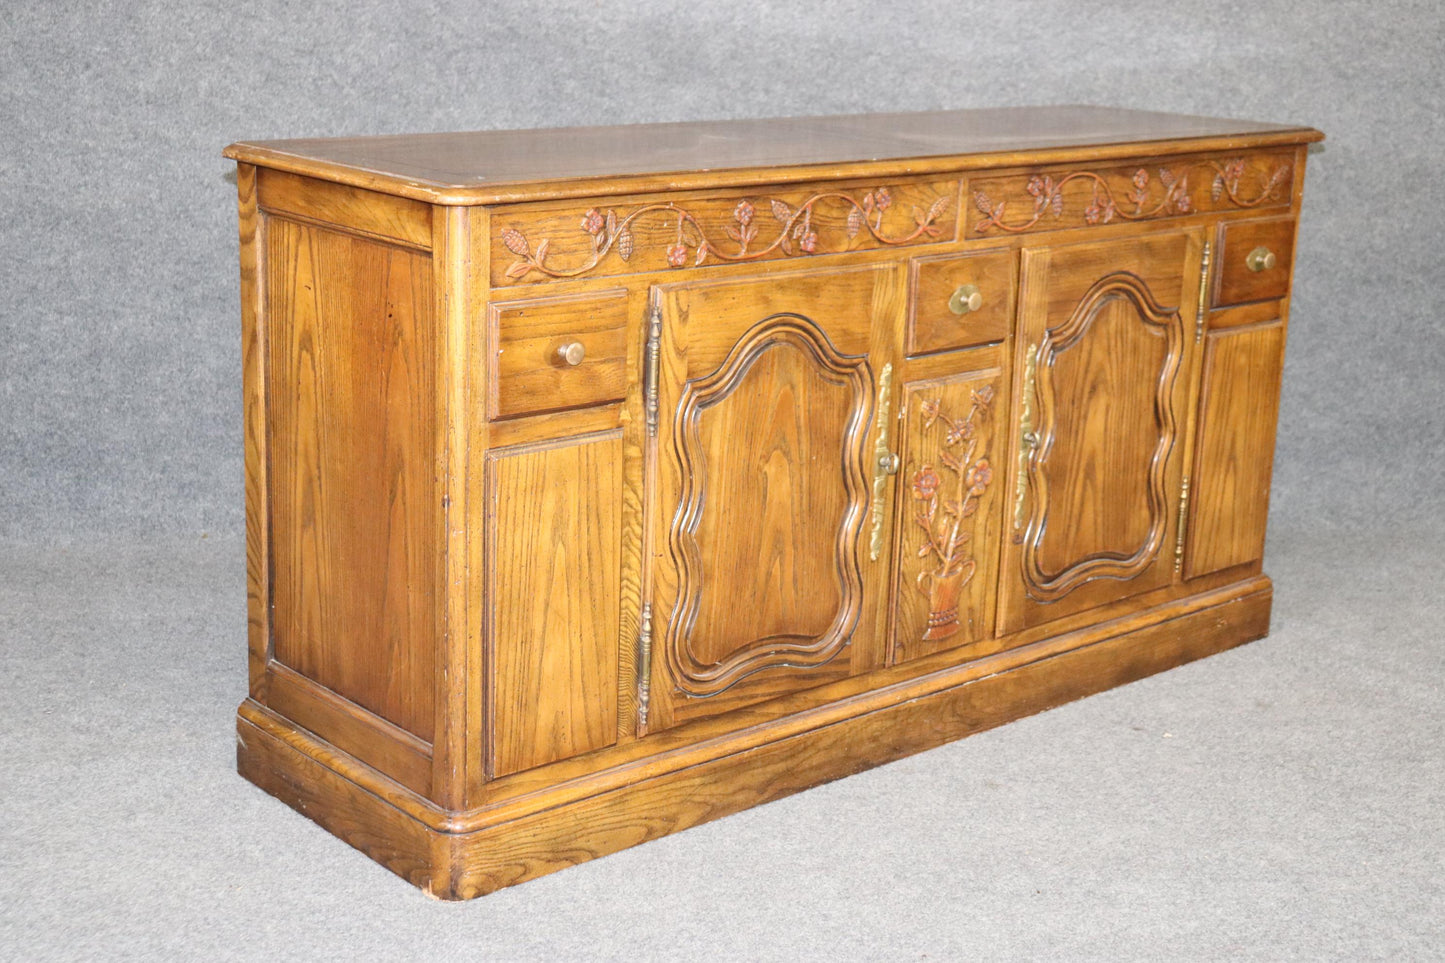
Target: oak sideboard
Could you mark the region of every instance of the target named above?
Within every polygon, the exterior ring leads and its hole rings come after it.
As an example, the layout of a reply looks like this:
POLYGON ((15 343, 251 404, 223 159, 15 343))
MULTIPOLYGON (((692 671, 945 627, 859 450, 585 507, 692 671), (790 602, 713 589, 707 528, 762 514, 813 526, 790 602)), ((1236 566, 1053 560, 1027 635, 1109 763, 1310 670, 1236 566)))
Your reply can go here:
POLYGON ((469 898, 843 776, 1266 635, 1273 596, 1261 567, 1296 233, 1311 128, 1086 107, 1062 107, 237 143, 245 415, 249 692, 238 713, 238 767, 244 776, 433 896, 469 898))

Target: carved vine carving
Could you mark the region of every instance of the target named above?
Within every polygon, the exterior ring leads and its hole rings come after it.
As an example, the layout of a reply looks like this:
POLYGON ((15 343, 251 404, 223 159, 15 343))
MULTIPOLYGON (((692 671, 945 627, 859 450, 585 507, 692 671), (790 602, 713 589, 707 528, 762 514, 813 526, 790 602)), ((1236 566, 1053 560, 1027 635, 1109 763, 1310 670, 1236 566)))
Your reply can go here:
POLYGON ((679 574, 678 600, 669 619, 664 648, 674 682, 680 690, 694 697, 716 695, 759 670, 782 665, 806 669, 826 664, 847 644, 861 614, 863 593, 859 543, 868 498, 865 445, 870 413, 872 375, 865 357, 841 355, 818 326, 802 315, 779 314, 760 321, 736 343, 724 362, 712 374, 685 384, 673 430, 674 451, 682 483, 679 503, 670 531, 670 546, 679 574), (688 643, 697 617, 704 575, 696 536, 705 499, 706 454, 700 439, 699 422, 702 412, 728 396, 740 384, 759 357, 769 350, 798 350, 830 380, 851 392, 851 404, 838 468, 845 486, 847 509, 842 523, 831 538, 839 587, 840 606, 827 630, 815 638, 788 635, 758 639, 715 664, 701 661, 688 643))
POLYGON ((943 411, 939 399, 923 400, 920 410, 923 431, 938 425, 943 433, 937 456, 945 471, 954 476, 948 484, 931 464, 924 464, 912 475, 911 494, 917 504, 913 519, 925 534, 917 554, 921 558, 929 558, 933 567, 918 573, 917 588, 930 598, 930 608, 923 640, 944 639, 958 632, 958 603, 963 588, 973 577, 977 564, 969 550, 971 532, 964 529, 964 523, 977 512, 979 500, 992 480, 992 469, 986 457, 976 458, 979 441, 976 420, 988 417, 994 392, 991 384, 972 392, 970 409, 960 421, 943 411))
POLYGON ((813 216, 815 207, 824 202, 838 203, 848 210, 844 231, 848 241, 865 232, 880 244, 894 246, 943 235, 937 222, 950 205, 950 195, 940 195, 926 208, 913 208, 914 229, 907 234, 892 235, 883 230, 883 214, 894 204, 891 190, 884 185, 867 192, 860 198, 845 190, 814 193, 796 206, 779 198, 741 199, 732 212, 732 223, 724 226, 730 245, 714 239, 697 215, 674 203, 650 204, 621 215, 614 210, 589 209, 581 218, 580 229, 591 236, 591 251, 581 263, 560 267, 549 259, 550 239, 544 238, 533 245, 520 229, 506 228, 500 234, 504 247, 518 258, 506 271, 506 278, 519 279, 534 271, 553 278, 576 277, 590 272, 612 251, 624 262, 632 260, 637 242, 632 227, 642 218, 654 215, 676 219, 675 241, 666 249, 667 263, 674 268, 704 264, 710 257, 727 263, 757 260, 778 251, 787 256, 825 253, 813 216), (757 206, 763 205, 776 225, 766 236, 772 238, 760 246, 756 245, 762 230, 757 206))
POLYGON ((1136 170, 1122 199, 1107 177, 1095 171, 1074 171, 1061 176, 1033 175, 1024 186, 1034 207, 1026 219, 1006 221, 1006 199, 995 200, 982 190, 974 191, 974 205, 983 217, 973 228, 980 235, 995 229, 1010 233, 1023 233, 1035 227, 1046 215, 1060 220, 1067 211, 1063 188, 1073 181, 1087 181, 1093 187, 1089 202, 1081 211, 1084 224, 1106 224, 1116 219, 1135 221, 1194 212, 1189 185, 1190 170, 1202 168, 1213 173, 1210 195, 1211 202, 1226 200, 1235 207, 1250 208, 1277 199, 1291 172, 1291 164, 1282 162, 1264 177, 1253 196, 1245 194, 1239 186, 1247 168, 1244 158, 1201 161, 1179 168, 1158 168, 1156 177, 1143 167, 1136 170))
POLYGON ((1176 442, 1177 427, 1171 399, 1182 358, 1183 328, 1180 314, 1160 306, 1142 280, 1133 274, 1121 272, 1106 276, 1094 284, 1062 327, 1047 330, 1039 346, 1036 385, 1039 410, 1040 437, 1028 460, 1029 482, 1034 495, 1034 510, 1023 538, 1023 575, 1028 594, 1040 601, 1056 601, 1082 583, 1099 578, 1130 579, 1140 574, 1153 563, 1162 545, 1168 523, 1167 458, 1176 442), (1142 323, 1162 329, 1166 340, 1165 358, 1157 376, 1153 408, 1159 435, 1151 456, 1147 487, 1150 524, 1146 538, 1136 551, 1126 554, 1103 552, 1085 557, 1053 574, 1043 571, 1039 556, 1048 521, 1049 485, 1044 469, 1054 443, 1058 404, 1054 394, 1053 371, 1059 356, 1083 337, 1108 304, 1122 300, 1132 305, 1142 323))

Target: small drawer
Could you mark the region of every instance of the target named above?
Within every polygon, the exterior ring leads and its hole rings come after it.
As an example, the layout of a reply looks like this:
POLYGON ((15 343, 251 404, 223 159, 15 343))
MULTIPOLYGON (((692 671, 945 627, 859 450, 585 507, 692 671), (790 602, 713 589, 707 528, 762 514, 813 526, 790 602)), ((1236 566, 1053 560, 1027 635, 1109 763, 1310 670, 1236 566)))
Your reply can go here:
POLYGON ((1218 246, 1220 259, 1216 277, 1214 304, 1220 306, 1283 298, 1289 291, 1295 236, 1295 221, 1292 217, 1261 220, 1228 221, 1220 224, 1218 246))
POLYGON ((622 401, 626 387, 626 328, 627 292, 621 288, 571 297, 531 299, 491 303, 489 310, 495 351, 491 381, 490 418, 499 419, 622 401))
POLYGON ((1014 308, 1015 272, 1015 252, 1004 249, 962 255, 952 254, 916 258, 912 263, 912 305, 908 336, 908 355, 920 355, 1002 341, 1008 336, 1014 308))

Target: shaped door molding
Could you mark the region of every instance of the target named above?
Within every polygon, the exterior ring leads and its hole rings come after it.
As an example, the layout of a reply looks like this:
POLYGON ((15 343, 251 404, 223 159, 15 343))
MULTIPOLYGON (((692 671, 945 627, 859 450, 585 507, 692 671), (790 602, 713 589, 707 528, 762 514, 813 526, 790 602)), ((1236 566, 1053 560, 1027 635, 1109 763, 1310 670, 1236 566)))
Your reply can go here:
POLYGON ((826 664, 845 647, 857 625, 864 601, 859 544, 868 506, 866 445, 872 409, 872 374, 865 356, 842 355, 816 323, 801 314, 781 313, 764 318, 739 339, 721 365, 709 375, 685 384, 673 423, 673 449, 681 482, 680 499, 669 533, 669 547, 678 572, 678 601, 668 622, 663 647, 675 686, 692 697, 717 695, 755 672, 778 665, 805 669, 826 664), (830 541, 838 604, 831 622, 817 635, 781 634, 755 639, 716 660, 699 655, 692 646, 692 633, 698 616, 705 579, 697 532, 708 501, 708 447, 702 439, 701 425, 706 414, 725 407, 762 359, 775 352, 787 352, 790 358, 776 357, 776 364, 796 368, 795 375, 818 382, 820 389, 843 392, 846 414, 837 466, 844 492, 844 514, 830 541))
POLYGON ((1172 398, 1184 351, 1183 325, 1178 309, 1161 306, 1145 283, 1133 273, 1119 272, 1102 277, 1082 299, 1066 323, 1055 329, 1046 329, 1038 347, 1036 384, 1039 436, 1028 457, 1027 467, 1034 508, 1023 536, 1023 573, 1027 594, 1040 601, 1055 601, 1086 581, 1099 578, 1132 579, 1146 570, 1155 560, 1165 540, 1171 514, 1167 458, 1178 441, 1178 428, 1172 398), (1040 551, 1050 520, 1050 488, 1046 465, 1057 438, 1059 400, 1056 396, 1053 373, 1059 358, 1079 344, 1107 308, 1123 301, 1143 324, 1158 329, 1165 338, 1164 358, 1155 382, 1153 412, 1158 432, 1147 474, 1148 532, 1135 550, 1128 553, 1105 551, 1092 553, 1052 573, 1045 570, 1040 551))

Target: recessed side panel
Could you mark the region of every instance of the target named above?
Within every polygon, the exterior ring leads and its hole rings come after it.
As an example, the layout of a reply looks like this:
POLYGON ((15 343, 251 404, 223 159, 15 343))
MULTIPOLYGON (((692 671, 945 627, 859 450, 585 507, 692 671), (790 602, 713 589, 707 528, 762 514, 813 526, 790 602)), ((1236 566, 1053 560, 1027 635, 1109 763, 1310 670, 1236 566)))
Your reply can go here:
POLYGON ((438 591, 441 551, 436 463, 435 364, 437 349, 431 258, 415 251, 274 216, 266 220, 267 352, 266 374, 274 657, 289 669, 429 743, 432 737, 438 591))

